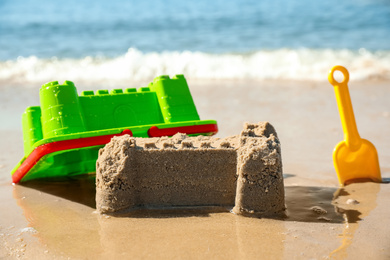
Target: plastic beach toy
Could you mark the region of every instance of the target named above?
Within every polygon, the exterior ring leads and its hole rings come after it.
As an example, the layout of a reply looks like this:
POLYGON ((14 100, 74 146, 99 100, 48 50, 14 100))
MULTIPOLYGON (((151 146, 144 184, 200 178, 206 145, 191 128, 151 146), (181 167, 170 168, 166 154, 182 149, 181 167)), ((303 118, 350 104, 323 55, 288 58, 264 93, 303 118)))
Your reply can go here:
POLYGON ((374 145, 367 140, 361 138, 358 132, 352 106, 348 88, 349 74, 347 69, 341 66, 334 66, 330 71, 328 77, 329 81, 334 87, 342 125, 344 134, 344 141, 342 141, 335 146, 333 153, 333 160, 340 184, 344 185, 352 181, 367 180, 371 180, 375 182, 382 182, 377 151, 374 145), (339 82, 334 79, 334 71, 339 71, 343 74, 344 78, 342 82, 339 82))
POLYGON ((76 88, 72 82, 66 80, 62 85, 55 81, 43 85, 40 90, 40 106, 27 107, 22 117, 24 148, 25 156, 12 171, 12 181, 16 183, 33 179, 75 175, 95 172, 98 150, 110 141, 113 136, 118 136, 127 134, 138 137, 152 137, 171 136, 179 132, 191 135, 213 135, 218 131, 217 124, 215 120, 200 120, 186 81, 183 75, 177 75, 171 79, 167 76, 158 77, 146 87, 138 89, 112 89, 109 94, 108 90, 85 91, 78 96, 76 88))

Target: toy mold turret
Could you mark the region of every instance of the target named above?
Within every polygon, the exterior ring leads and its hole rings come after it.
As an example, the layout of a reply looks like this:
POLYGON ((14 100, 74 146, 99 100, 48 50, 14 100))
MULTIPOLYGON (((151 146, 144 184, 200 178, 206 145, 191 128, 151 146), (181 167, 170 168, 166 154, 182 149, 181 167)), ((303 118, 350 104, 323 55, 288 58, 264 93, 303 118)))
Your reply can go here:
POLYGON ((177 75, 171 79, 167 76, 161 76, 154 79, 153 83, 150 83, 150 88, 155 90, 157 95, 158 99, 165 122, 179 122, 187 119, 194 120, 199 120, 199 117, 187 84, 185 79, 183 75, 177 75))
POLYGON ((62 85, 55 81, 43 85, 40 90, 40 106, 28 107, 22 116, 24 147, 25 156, 12 172, 12 179, 14 183, 33 179, 75 175, 95 172, 98 150, 110 141, 112 137, 127 134, 138 137, 148 137, 171 136, 179 132, 191 135, 211 135, 219 131, 215 120, 200 120, 186 81, 183 75, 176 75, 171 79, 167 76, 161 76, 154 79, 148 86, 137 89, 133 88, 107 90, 83 91, 79 97, 75 85, 70 81, 65 81, 62 85))
POLYGON ((86 128, 84 122, 76 87, 74 85, 72 81, 66 81, 61 85, 56 81, 43 85, 40 90, 41 110, 41 118, 43 134, 43 138, 47 138, 64 135, 81 132, 85 132, 86 128))
POLYGON ((33 148, 34 144, 38 141, 42 139, 43 139, 42 127, 41 122, 41 109, 38 105, 33 107, 28 107, 23 114, 22 117, 23 136, 24 142, 24 152, 25 154, 29 154, 33 148))

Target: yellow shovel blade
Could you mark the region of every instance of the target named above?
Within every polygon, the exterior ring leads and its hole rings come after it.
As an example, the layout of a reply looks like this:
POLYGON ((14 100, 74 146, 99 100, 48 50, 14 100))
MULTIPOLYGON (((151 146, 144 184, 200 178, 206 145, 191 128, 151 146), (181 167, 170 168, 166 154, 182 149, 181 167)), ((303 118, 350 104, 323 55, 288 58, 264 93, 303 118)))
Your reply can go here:
POLYGON ((333 160, 334 164, 338 177, 340 184, 348 184, 348 182, 354 180, 354 181, 365 180, 369 179, 375 182, 382 182, 379 164, 378 155, 375 147, 372 143, 365 139, 361 139, 361 146, 357 150, 353 151, 348 147, 345 141, 338 143, 334 149, 333 154, 333 160))
POLYGON ((346 184, 351 181, 368 180, 368 179, 377 182, 381 182, 381 177, 377 152, 373 144, 366 140, 361 138, 358 132, 348 88, 349 74, 348 70, 344 67, 339 65, 335 66, 329 71, 328 80, 334 87, 342 125, 344 134, 344 140, 336 145, 333 154, 334 165, 339 179, 340 184, 346 184), (344 78, 341 82, 336 81, 333 74, 336 70, 343 74, 344 78))

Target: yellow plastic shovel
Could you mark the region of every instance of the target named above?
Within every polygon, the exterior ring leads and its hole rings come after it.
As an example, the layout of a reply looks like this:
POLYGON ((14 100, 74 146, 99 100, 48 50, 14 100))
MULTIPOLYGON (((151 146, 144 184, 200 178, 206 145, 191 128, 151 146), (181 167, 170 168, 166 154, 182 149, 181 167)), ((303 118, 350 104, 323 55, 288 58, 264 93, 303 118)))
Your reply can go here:
POLYGON ((334 87, 342 125, 344 134, 344 141, 342 141, 335 146, 333 153, 333 160, 340 184, 342 185, 357 181, 365 181, 370 180, 376 182, 382 182, 377 151, 374 145, 367 140, 361 138, 358 132, 352 106, 348 88, 349 74, 347 69, 341 66, 334 66, 330 71, 328 77, 329 81, 334 87), (335 81, 333 73, 338 70, 343 74, 344 78, 342 82, 335 81))

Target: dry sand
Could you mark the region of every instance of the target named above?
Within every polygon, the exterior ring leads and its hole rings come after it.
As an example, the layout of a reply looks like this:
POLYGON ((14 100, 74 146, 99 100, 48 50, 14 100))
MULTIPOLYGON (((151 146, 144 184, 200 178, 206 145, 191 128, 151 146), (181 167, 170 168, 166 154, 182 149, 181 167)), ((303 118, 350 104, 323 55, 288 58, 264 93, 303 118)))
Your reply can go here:
MULTIPOLYGON (((287 219, 248 218, 234 215, 225 208, 213 208, 154 211, 139 210, 132 218, 115 218, 95 213, 95 189, 93 177, 89 176, 66 181, 48 182, 31 182, 24 185, 11 185, 10 171, 23 154, 21 128, 18 123, 25 106, 37 104, 38 90, 14 87, 4 91, 0 99, 2 111, 0 115, 1 146, 0 161, 0 258, 43 259, 63 258, 78 259, 120 258, 165 259, 207 258, 242 259, 390 259, 390 184, 352 184, 344 188, 339 188, 331 157, 333 148, 343 137, 333 90, 329 83, 244 82, 188 82, 202 119, 217 119, 221 137, 233 135, 241 130, 243 122, 271 121, 281 141, 285 183, 287 219)), ((374 143, 378 151, 382 174, 386 181, 390 179, 390 141, 388 137, 390 126, 390 82, 370 82, 356 83, 350 82, 351 96, 360 135, 374 143)))

